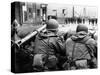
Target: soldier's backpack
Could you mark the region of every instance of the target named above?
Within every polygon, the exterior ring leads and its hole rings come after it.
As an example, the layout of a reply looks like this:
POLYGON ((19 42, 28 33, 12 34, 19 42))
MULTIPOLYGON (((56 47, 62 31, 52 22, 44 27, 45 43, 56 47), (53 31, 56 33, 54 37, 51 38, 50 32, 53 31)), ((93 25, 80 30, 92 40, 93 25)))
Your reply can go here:
POLYGON ((83 67, 83 68, 96 68, 97 67, 97 60, 96 60, 96 57, 94 56, 94 52, 93 52, 94 51, 89 44, 86 44, 86 43, 89 39, 87 39, 83 41, 77 40, 77 41, 76 40, 73 40, 74 41, 74 46, 73 45, 72 56, 71 57, 68 57, 68 63, 67 63, 67 67, 71 67, 69 69, 72 69, 73 68, 73 69, 79 69, 79 67, 83 67), (89 60, 87 59, 86 55, 87 56, 87 53, 89 54, 90 58, 89 60), (78 61, 83 60, 81 62, 78 61), (83 51, 83 54, 82 54, 82 51, 83 51), (85 49, 86 51, 84 51, 85 49), (85 54, 84 52, 86 52, 85 54), (75 59, 75 57, 77 58, 75 59), (82 63, 80 64, 80 63, 82 63), (86 65, 88 65, 86 66, 86 65), (76 54, 76 55, 75 55, 76 54), (84 63, 83 63, 84 62, 84 63), (78 63, 79 63, 79 64, 78 63), (82 64, 82 65, 81 65, 82 64), (78 66, 78 67, 77 66, 78 66))

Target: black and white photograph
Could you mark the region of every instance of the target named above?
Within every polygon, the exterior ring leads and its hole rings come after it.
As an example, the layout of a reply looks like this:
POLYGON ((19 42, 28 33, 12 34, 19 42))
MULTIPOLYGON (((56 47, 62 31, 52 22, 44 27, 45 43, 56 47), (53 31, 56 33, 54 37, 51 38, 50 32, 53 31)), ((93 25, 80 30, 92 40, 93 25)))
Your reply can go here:
POLYGON ((81 70, 96 69, 98 68, 98 7, 95 6, 83 5, 66 4, 66 1, 65 4, 53 3, 48 3, 42 2, 44 3, 32 2, 24 2, 16 1, 11 3, 11 72, 16 73, 42 72, 61 71, 81 70))

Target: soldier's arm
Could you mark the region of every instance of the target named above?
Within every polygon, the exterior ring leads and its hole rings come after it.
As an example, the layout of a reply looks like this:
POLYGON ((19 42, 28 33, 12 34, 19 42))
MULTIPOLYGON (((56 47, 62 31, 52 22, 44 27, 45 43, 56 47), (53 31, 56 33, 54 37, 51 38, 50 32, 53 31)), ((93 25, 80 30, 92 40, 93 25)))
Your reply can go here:
POLYGON ((60 53, 63 53, 61 54, 65 55, 65 51, 66 53, 65 48, 65 43, 62 39, 58 39, 56 42, 58 47, 57 47, 60 53))
POLYGON ((88 43, 93 50, 95 57, 97 57, 97 43, 94 39, 90 39, 87 41, 87 45, 88 43))
POLYGON ((74 44, 71 38, 68 38, 65 43, 66 56, 72 57, 70 56, 72 56, 73 44, 74 44))

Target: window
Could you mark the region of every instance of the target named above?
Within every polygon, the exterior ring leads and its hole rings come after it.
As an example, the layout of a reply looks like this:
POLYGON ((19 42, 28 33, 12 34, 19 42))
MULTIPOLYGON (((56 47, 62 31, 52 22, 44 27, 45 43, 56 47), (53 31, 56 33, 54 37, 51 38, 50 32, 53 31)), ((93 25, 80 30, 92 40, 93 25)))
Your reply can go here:
POLYGON ((40 9, 37 9, 37 16, 40 16, 40 9))
POLYGON ((32 13, 32 9, 30 7, 29 9, 29 13, 32 13))

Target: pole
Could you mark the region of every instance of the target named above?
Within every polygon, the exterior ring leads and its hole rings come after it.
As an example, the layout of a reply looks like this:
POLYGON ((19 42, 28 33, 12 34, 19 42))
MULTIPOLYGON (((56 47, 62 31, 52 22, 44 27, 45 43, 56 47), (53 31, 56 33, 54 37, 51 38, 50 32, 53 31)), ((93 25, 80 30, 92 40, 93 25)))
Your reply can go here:
POLYGON ((73 5, 72 14, 73 14, 72 16, 74 19, 74 7, 73 5))

